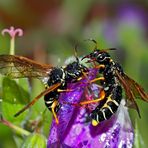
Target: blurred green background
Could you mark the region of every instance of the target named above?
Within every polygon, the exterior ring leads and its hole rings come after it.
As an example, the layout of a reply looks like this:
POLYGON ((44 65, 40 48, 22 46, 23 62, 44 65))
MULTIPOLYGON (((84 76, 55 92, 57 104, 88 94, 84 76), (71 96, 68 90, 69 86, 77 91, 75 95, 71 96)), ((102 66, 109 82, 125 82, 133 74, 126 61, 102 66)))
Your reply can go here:
MULTIPOLYGON (((87 54, 94 47, 93 43, 83 41, 84 39, 93 38, 98 42, 100 48, 116 47, 119 50, 111 52, 113 59, 119 62, 123 67, 125 72, 131 77, 144 87, 148 93, 148 83, 147 79, 148 75, 148 7, 148 1, 142 0, 129 1, 119 0, 110 1, 104 0, 77 0, 73 1, 67 0, 44 0, 40 1, 32 0, 0 0, 0 31, 5 28, 10 28, 10 26, 14 26, 16 28, 22 28, 24 31, 24 37, 18 37, 16 41, 16 54, 28 57, 42 63, 49 63, 55 66, 58 65, 60 66, 64 64, 65 59, 75 54, 73 49, 75 44, 79 43, 78 54, 80 56, 87 54)), ((138 131, 145 145, 148 145, 147 131, 148 115, 148 104, 139 100, 137 101, 140 108, 142 118, 140 119, 135 111, 130 111, 133 125, 137 119, 138 122, 138 131)), ((0 123, 0 148, 16 147, 12 130, 0 123)), ((9 54, 9 45, 10 39, 8 35, 4 36, 0 35, 0 54, 9 54)), ((31 98, 40 93, 43 86, 39 81, 33 80, 33 84, 31 98)), ((37 104, 35 108, 38 112, 32 118, 36 121, 39 110, 45 110, 44 102, 41 99, 37 104)), ((51 116, 51 113, 45 113, 50 117, 46 122, 45 131, 45 135, 48 136, 51 116)), ((15 113, 11 112, 12 116, 15 113)))

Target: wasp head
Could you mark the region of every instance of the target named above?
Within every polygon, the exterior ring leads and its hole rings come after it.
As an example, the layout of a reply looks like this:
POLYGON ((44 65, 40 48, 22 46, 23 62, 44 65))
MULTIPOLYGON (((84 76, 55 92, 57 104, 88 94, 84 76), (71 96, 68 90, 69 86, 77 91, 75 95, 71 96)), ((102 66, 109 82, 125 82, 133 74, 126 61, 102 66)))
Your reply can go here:
POLYGON ((67 78, 69 81, 74 80, 76 80, 83 75, 83 72, 88 72, 88 70, 85 66, 81 64, 77 61, 75 61, 69 64, 65 67, 65 70, 67 74, 67 78))
POLYGON ((104 50, 101 50, 97 49, 95 50, 91 53, 90 54, 85 56, 86 57, 81 58, 84 59, 86 58, 91 59, 87 62, 94 62, 95 61, 99 63, 100 64, 104 64, 105 65, 109 63, 111 58, 109 54, 109 53, 104 50))

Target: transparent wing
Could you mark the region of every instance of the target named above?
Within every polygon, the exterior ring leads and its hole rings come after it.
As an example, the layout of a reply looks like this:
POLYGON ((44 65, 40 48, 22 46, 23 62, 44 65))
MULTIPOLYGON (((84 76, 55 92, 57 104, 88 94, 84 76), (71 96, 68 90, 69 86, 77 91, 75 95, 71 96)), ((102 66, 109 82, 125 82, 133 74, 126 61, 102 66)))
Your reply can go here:
POLYGON ((140 85, 128 76, 125 74, 121 75, 118 71, 116 71, 116 75, 118 78, 118 79, 124 88, 126 95, 126 106, 136 109, 139 115, 140 118, 140 112, 137 104, 135 100, 135 99, 139 99, 138 98, 143 100, 147 102, 148 102, 148 95, 140 85))
POLYGON ((48 75, 51 71, 53 67, 52 67, 49 65, 44 64, 40 64, 32 60, 25 57, 13 55, 0 55, 0 74, 8 76, 12 78, 16 78, 31 77, 39 78, 42 77, 48 77, 48 75))
POLYGON ((124 77, 130 86, 130 87, 132 90, 134 94, 135 98, 142 99, 144 101, 148 102, 148 95, 142 87, 136 82, 128 76, 125 74, 124 73, 124 77))

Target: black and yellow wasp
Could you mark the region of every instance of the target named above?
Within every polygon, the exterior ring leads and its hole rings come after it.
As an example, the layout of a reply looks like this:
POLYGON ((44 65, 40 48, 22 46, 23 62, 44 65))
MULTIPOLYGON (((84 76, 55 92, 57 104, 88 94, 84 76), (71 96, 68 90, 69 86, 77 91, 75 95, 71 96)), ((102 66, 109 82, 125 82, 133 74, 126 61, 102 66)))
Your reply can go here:
POLYGON ((25 57, 14 55, 0 55, 0 74, 5 75, 9 77, 14 79, 21 78, 38 78, 42 80, 45 83, 46 89, 42 92, 36 97, 27 105, 14 115, 17 116, 23 112, 28 108, 34 104, 37 100, 43 96, 44 96, 45 104, 50 111, 52 111, 54 117, 57 124, 59 122, 56 114, 59 110, 61 105, 58 100, 61 92, 72 91, 67 88, 67 83, 72 83, 78 81, 83 77, 84 73, 88 73, 88 70, 84 65, 80 64, 79 60, 75 54, 76 60, 63 67, 51 67, 53 66, 44 64, 40 64, 32 60, 25 57))
POLYGON ((141 86, 127 75, 125 73, 119 64, 113 60, 108 52, 110 50, 115 50, 115 48, 105 49, 99 50, 101 49, 97 49, 97 42, 94 40, 92 40, 96 45, 95 49, 89 54, 83 57, 83 59, 88 58, 88 62, 94 62, 95 66, 95 67, 99 69, 99 74, 102 74, 102 77, 99 77, 93 80, 93 82, 99 80, 101 85, 103 88, 101 92, 100 91, 101 97, 97 100, 100 102, 98 106, 92 111, 91 115, 92 123, 95 127, 100 122, 109 119, 117 110, 119 106, 122 99, 122 86, 124 90, 126 95, 126 106, 136 109, 140 117, 140 114, 138 106, 135 100, 137 98, 139 98, 147 102, 148 102, 148 95, 141 86), (96 62, 98 65, 95 64, 96 62))

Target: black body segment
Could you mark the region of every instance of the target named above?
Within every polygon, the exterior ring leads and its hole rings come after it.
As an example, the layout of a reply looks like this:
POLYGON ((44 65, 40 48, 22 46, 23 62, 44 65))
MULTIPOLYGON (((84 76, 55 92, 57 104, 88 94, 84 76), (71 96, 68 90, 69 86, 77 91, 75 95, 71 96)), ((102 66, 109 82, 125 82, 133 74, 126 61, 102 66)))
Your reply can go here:
POLYGON ((123 71, 120 65, 112 60, 110 56, 107 52, 98 50, 95 50, 95 51, 85 57, 92 59, 98 63, 98 64, 103 65, 99 70, 99 74, 102 74, 104 78, 105 79, 100 81, 100 82, 105 92, 105 98, 101 101, 100 102, 98 106, 92 111, 91 116, 92 120, 94 120, 96 126, 99 122, 110 119, 113 114, 116 113, 117 110, 122 98, 122 88, 115 74, 115 72, 117 69, 122 76, 123 72, 123 71))
POLYGON ((41 80, 42 80, 45 85, 46 89, 43 91, 30 102, 14 115, 15 117, 19 115, 27 109, 33 105, 43 96, 44 96, 45 104, 50 111, 52 111, 53 115, 55 118, 56 123, 58 123, 58 119, 56 115, 56 114, 60 108, 61 105, 58 100, 61 92, 64 92, 68 90, 67 87, 67 83, 70 83, 78 81, 81 79, 85 72, 88 72, 88 69, 80 63, 76 52, 75 53, 76 60, 63 67, 54 67, 50 65, 46 64, 41 64, 34 61, 25 57, 13 55, 0 55, 0 74, 2 74, 8 76, 12 78, 37 78, 41 80))
MULTIPOLYGON (((90 62, 96 62, 100 65, 96 66, 95 64, 95 67, 99 69, 99 74, 102 74, 104 78, 100 81, 101 86, 102 86, 105 93, 105 98, 99 102, 99 104, 94 111, 93 110, 91 115, 92 119, 92 124, 93 122, 95 126, 96 125, 104 119, 105 120, 109 119, 117 110, 122 98, 122 88, 124 89, 126 97, 126 103, 125 105, 136 110, 140 118, 140 112, 137 104, 135 100, 138 98, 144 101, 148 102, 148 95, 142 87, 135 81, 123 72, 122 67, 117 63, 112 60, 108 52, 107 51, 111 50, 115 50, 115 48, 104 49, 100 50, 95 47, 95 50, 91 53, 82 58, 83 59, 88 57, 90 62)), ((92 40, 95 44, 96 44, 96 41, 92 40)), ((99 78, 95 79, 97 80, 98 79, 99 81, 99 78)))
POLYGON ((61 105, 58 101, 60 94, 63 89, 64 92, 67 88, 67 83, 69 83, 77 81, 78 79, 79 78, 83 76, 83 72, 87 72, 88 70, 87 68, 79 63, 79 61, 75 61, 69 64, 65 67, 60 67, 52 68, 54 69, 50 72, 48 81, 47 82, 47 87, 49 87, 55 84, 59 83, 61 84, 58 88, 53 91, 50 92, 44 96, 44 99, 46 107, 47 107, 51 112, 53 107, 52 107, 54 102, 56 102, 56 106, 54 107, 54 111, 56 114, 59 110, 61 106, 61 105))

